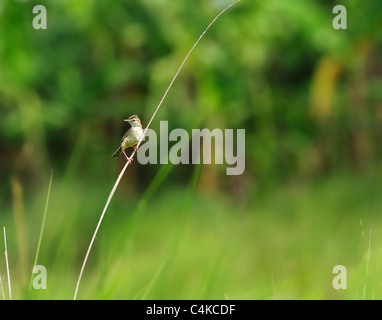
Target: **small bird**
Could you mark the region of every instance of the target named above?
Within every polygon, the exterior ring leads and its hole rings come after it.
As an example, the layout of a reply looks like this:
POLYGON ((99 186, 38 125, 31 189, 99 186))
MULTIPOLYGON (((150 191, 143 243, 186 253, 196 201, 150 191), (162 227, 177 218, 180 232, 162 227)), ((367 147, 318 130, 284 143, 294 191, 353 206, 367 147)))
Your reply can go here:
POLYGON ((124 154, 128 162, 131 163, 133 159, 128 157, 125 152, 125 149, 132 147, 137 153, 138 149, 136 146, 140 139, 143 132, 141 121, 137 115, 132 115, 127 119, 123 120, 128 122, 131 126, 131 128, 126 132, 122 138, 120 147, 116 150, 112 156, 113 157, 117 157, 122 153, 124 154))

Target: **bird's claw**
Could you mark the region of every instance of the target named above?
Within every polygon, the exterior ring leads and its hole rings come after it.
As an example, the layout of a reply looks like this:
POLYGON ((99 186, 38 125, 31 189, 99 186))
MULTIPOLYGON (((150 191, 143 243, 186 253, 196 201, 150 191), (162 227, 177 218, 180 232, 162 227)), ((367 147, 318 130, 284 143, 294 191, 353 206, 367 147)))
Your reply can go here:
POLYGON ((124 150, 123 152, 126 158, 130 165, 132 163, 133 159, 134 158, 129 158, 126 154, 124 150))

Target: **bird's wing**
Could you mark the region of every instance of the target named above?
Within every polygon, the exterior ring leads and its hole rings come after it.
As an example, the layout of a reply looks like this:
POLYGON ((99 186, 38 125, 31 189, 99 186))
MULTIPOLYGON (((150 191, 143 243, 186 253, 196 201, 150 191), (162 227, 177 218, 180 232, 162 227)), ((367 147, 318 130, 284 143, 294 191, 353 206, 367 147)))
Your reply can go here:
POLYGON ((126 137, 131 133, 131 129, 133 128, 130 128, 123 136, 121 140, 122 143, 126 137))

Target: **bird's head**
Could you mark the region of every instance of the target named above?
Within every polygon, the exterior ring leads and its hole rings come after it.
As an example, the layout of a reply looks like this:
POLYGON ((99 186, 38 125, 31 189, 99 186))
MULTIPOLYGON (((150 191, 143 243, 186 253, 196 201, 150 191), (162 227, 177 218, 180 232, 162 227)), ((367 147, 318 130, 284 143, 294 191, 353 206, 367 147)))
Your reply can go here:
POLYGON ((140 126, 141 128, 141 122, 138 116, 137 115, 133 115, 131 116, 127 119, 123 120, 126 121, 133 127, 140 126))

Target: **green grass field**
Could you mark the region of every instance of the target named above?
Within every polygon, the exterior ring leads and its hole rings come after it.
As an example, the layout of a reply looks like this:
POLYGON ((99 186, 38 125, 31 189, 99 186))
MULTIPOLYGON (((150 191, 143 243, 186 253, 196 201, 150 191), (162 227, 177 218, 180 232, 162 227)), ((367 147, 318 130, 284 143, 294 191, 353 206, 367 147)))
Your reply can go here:
MULTIPOLYGON (((378 271, 382 266, 380 238, 382 199, 379 195, 382 185, 377 172, 360 175, 339 174, 311 185, 300 183, 284 185, 265 192, 255 192, 244 200, 235 203, 220 194, 205 195, 198 191, 198 168, 187 187, 181 188, 166 185, 166 179, 154 186, 156 179, 146 193, 130 195, 123 186, 118 189, 99 231, 79 288, 78 299, 370 299, 382 297, 381 284, 378 271), (347 289, 334 289, 332 283, 335 276, 332 272, 334 265, 345 265, 347 273, 347 289)), ((88 185, 85 181, 70 184, 53 178, 48 210, 37 263, 47 268, 47 290, 28 290, 32 264, 40 231, 47 186, 40 193, 38 197, 25 203, 24 234, 20 236, 20 223, 10 215, 2 222, 6 227, 13 298, 54 299, 72 299, 83 258, 102 209, 110 190, 105 186, 88 185), (24 243, 18 243, 18 239, 24 239, 24 243)), ((6 297, 5 261, 1 259, 0 269, 6 297)), ((125 178, 122 185, 129 184, 125 178)))

